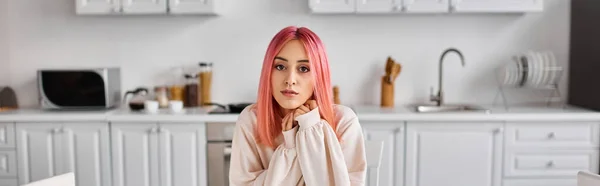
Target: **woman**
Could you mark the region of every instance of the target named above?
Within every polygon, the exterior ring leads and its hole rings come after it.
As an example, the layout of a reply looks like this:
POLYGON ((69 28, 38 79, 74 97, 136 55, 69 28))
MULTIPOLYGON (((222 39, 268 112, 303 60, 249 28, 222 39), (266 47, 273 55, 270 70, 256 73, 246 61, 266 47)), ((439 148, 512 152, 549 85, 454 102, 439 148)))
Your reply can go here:
POLYGON ((324 47, 318 36, 309 29, 289 26, 283 29, 275 35, 268 47, 264 60, 260 79, 257 103, 249 106, 242 111, 237 121, 232 144, 231 162, 229 175, 230 185, 237 186, 255 185, 280 186, 307 185, 312 186, 320 185, 344 186, 365 184, 366 168, 366 159, 362 129, 354 112, 347 107, 333 104, 332 92, 328 62, 324 47))

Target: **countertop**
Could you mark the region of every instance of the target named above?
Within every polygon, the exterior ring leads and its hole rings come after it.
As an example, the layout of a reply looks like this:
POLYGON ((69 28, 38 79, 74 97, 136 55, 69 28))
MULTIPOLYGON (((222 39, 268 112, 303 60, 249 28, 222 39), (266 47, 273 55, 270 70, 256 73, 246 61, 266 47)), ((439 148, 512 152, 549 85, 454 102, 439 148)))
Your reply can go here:
MULTIPOLYGON (((482 106, 490 110, 490 113, 477 112, 445 113, 417 113, 410 110, 408 106, 398 106, 392 109, 382 108, 376 105, 362 105, 358 106, 350 106, 356 113, 361 121, 545 121, 565 120, 574 121, 600 121, 600 112, 593 111, 574 107, 546 107, 544 106, 512 107, 507 110, 500 107, 482 106)), ((181 113, 171 113, 167 110, 162 110, 157 113, 134 112, 127 109, 119 109, 96 111, 52 111, 36 109, 22 109, 0 112, 0 122, 46 122, 50 121, 67 122, 95 121, 116 122, 235 122, 239 114, 208 114, 209 109, 195 108, 193 109, 186 109, 181 113)))
POLYGON ((376 106, 362 106, 353 108, 360 120, 365 121, 396 121, 400 120, 407 121, 551 121, 555 120, 590 121, 600 121, 600 112, 575 107, 545 106, 525 106, 511 107, 507 109, 503 107, 489 106, 481 106, 489 110, 489 113, 481 112, 455 112, 419 113, 412 111, 412 107, 408 106, 401 106, 393 108, 383 108, 376 106))

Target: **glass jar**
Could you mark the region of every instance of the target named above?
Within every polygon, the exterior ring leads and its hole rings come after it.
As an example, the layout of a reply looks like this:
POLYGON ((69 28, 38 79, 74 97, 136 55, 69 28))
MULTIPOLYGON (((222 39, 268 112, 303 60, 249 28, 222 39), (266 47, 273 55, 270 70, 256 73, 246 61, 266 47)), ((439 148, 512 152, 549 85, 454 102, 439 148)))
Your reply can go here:
POLYGON ((185 94, 184 105, 186 107, 197 107, 198 105, 199 94, 198 89, 198 81, 197 76, 199 75, 193 74, 187 74, 185 75, 186 83, 184 93, 185 94))
POLYGON ((155 97, 159 104, 160 109, 161 108, 165 108, 168 107, 168 100, 169 102, 168 96, 167 87, 158 86, 160 87, 155 87, 155 97))

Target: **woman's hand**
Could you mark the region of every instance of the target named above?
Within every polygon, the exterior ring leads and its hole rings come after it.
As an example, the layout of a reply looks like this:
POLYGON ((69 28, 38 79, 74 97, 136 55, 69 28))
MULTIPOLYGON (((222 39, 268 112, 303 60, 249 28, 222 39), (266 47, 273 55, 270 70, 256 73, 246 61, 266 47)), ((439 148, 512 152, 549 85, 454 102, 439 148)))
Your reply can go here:
POLYGON ((317 107, 317 104, 315 100, 307 100, 304 104, 297 108, 294 112, 294 118, 298 116, 302 115, 309 112, 317 107))
POLYGON ((316 108, 317 108, 317 105, 316 100, 307 100, 304 104, 299 107, 292 112, 291 112, 284 117, 282 123, 282 128, 283 132, 287 131, 299 124, 295 121, 296 117, 307 113, 316 108))

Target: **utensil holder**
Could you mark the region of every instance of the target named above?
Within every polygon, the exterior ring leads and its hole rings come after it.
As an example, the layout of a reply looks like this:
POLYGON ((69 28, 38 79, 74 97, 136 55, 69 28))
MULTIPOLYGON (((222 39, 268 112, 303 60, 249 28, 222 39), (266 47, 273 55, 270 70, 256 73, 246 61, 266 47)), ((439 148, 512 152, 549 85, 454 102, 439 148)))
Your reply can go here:
POLYGON ((394 84, 389 82, 385 76, 384 75, 381 79, 381 107, 394 107, 394 84))

